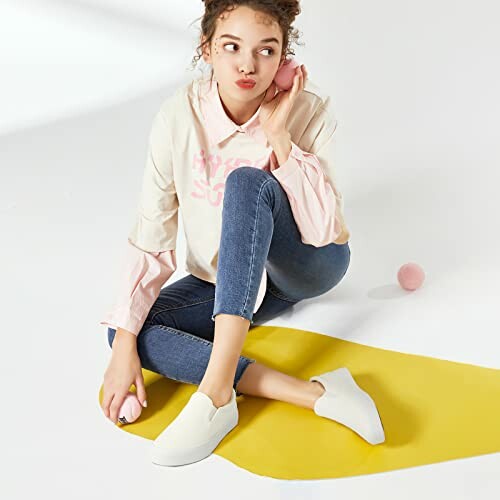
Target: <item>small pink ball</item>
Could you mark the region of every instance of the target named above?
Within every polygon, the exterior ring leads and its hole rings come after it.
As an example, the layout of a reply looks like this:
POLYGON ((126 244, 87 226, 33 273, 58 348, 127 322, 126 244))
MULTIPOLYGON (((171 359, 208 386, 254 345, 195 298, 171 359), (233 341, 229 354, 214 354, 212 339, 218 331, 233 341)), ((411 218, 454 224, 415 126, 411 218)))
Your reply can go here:
POLYGON ((288 58, 277 72, 275 76, 274 81, 278 87, 282 90, 289 90, 293 85, 293 79, 295 75, 295 68, 301 64, 293 58, 288 58))
POLYGON ((120 409, 118 413, 118 420, 123 424, 131 423, 138 419, 142 411, 142 407, 135 393, 129 392, 125 398, 120 409))
POLYGON ((418 289, 422 284, 425 278, 425 274, 422 268, 418 264, 410 262, 401 266, 398 272, 397 277, 400 285, 403 289, 411 291, 418 289))

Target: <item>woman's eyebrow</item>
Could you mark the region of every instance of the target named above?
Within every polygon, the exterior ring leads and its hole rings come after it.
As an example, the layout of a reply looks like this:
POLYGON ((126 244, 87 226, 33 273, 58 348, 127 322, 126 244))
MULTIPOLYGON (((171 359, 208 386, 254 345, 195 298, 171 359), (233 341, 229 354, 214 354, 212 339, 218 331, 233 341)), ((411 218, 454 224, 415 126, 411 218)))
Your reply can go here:
MULTIPOLYGON (((267 43, 274 42, 278 44, 279 44, 279 40, 274 37, 269 37, 271 38, 266 38, 261 40, 260 42, 263 43, 267 43)), ((242 40, 242 39, 234 35, 228 34, 224 34, 220 36, 220 38, 225 37, 240 41, 242 40)))

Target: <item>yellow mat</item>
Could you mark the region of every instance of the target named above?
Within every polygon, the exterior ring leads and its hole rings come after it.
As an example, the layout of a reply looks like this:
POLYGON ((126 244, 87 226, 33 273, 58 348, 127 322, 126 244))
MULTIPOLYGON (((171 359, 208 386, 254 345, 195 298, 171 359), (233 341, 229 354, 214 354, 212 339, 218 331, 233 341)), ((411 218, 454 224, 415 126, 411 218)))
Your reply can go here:
MULTIPOLYGON (((250 328, 242 353, 276 369, 303 379, 344 366, 350 370, 358 385, 372 396, 379 410, 386 434, 386 442, 373 447, 348 428, 329 419, 315 415, 312 410, 273 400, 242 395, 238 397, 239 423, 221 442, 214 453, 255 474, 281 479, 313 479, 336 478, 374 473, 493 453, 500 451, 500 370, 376 348, 307 331, 273 326, 257 326, 250 328)), ((149 404, 136 422, 119 427, 125 431, 154 440, 182 409, 198 386, 174 381, 147 370, 143 370, 149 404)), ((98 398, 102 402, 102 386, 98 398)))

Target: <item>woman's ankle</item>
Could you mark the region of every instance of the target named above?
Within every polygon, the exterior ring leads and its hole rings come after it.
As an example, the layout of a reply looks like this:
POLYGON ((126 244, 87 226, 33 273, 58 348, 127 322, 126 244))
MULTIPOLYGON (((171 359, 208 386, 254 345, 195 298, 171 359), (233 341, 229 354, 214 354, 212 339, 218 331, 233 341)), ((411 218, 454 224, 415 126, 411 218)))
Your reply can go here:
POLYGON ((323 395, 326 390, 322 384, 320 382, 316 381, 310 381, 310 383, 312 387, 312 393, 317 396, 316 399, 317 399, 323 395))
POLYGON ((223 388, 218 386, 211 385, 202 381, 198 388, 198 392, 201 392, 209 396, 212 401, 214 406, 218 408, 227 404, 231 400, 232 394, 232 387, 227 388, 223 388))

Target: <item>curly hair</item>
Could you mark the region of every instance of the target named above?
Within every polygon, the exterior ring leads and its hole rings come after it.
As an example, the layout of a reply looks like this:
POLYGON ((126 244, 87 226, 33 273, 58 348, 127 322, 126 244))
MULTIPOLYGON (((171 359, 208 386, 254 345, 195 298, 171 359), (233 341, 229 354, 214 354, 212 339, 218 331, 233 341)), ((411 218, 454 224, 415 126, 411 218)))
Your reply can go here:
POLYGON ((202 0, 205 5, 205 11, 202 17, 195 20, 202 19, 201 24, 201 35, 206 37, 205 41, 196 47, 196 55, 193 57, 190 69, 195 69, 198 61, 203 56, 203 50, 206 45, 210 45, 217 26, 217 20, 223 13, 231 11, 240 6, 246 6, 270 16, 279 24, 283 35, 282 58, 295 55, 294 51, 291 47, 292 41, 298 45, 305 45, 298 42, 300 32, 291 25, 295 19, 301 12, 299 0, 202 0))

